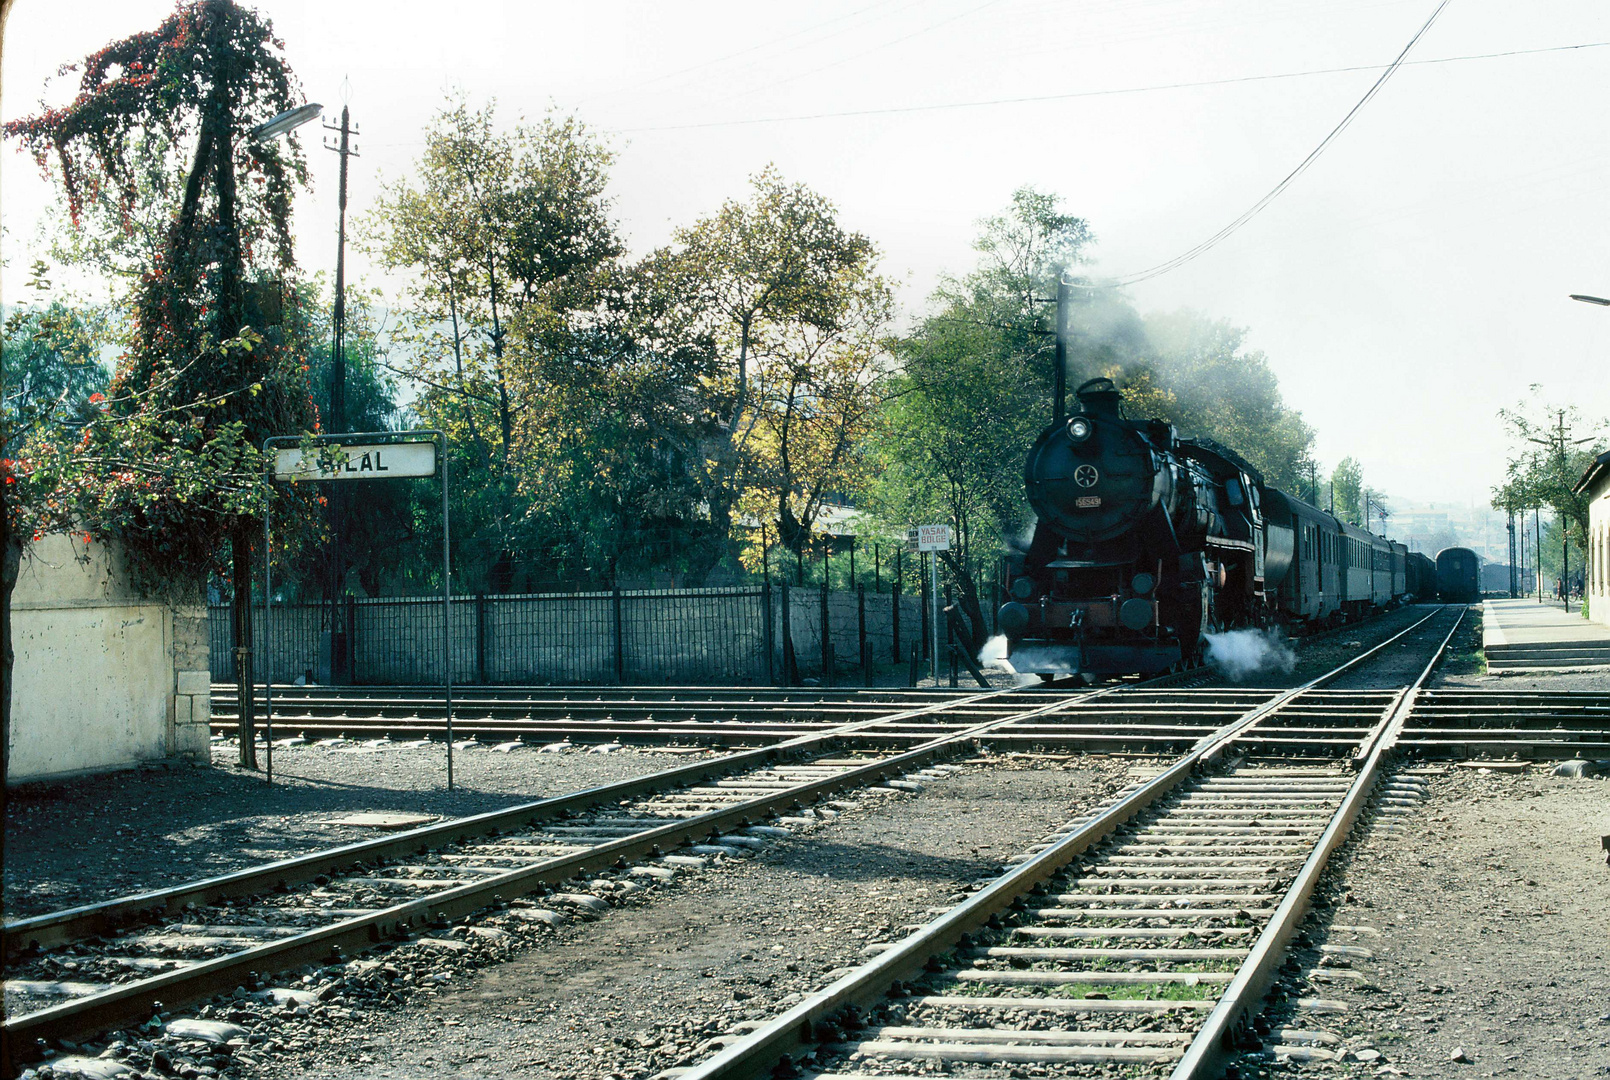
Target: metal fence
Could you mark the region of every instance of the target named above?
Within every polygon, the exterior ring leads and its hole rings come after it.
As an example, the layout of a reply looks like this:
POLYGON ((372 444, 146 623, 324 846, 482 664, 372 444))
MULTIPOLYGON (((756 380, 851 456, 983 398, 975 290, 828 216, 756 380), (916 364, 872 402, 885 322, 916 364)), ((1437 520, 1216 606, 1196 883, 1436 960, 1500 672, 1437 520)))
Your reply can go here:
MULTIPOLYGON (((451 656, 453 680, 461 684, 586 684, 590 683, 765 684, 783 681, 785 654, 793 660, 793 674, 846 678, 860 668, 863 651, 874 665, 906 657, 913 642, 928 646, 918 597, 835 590, 780 586, 467 596, 453 600, 451 656), (823 613, 828 627, 824 649, 823 613)), ((380 685, 434 685, 443 682, 443 604, 440 597, 349 599, 338 612, 321 603, 274 604, 271 631, 265 635, 262 607, 253 608, 254 671, 257 681, 293 682, 311 674, 312 681, 380 685), (330 677, 330 626, 335 625, 345 669, 330 677)), ((233 637, 228 605, 211 606, 209 632, 214 680, 233 682, 233 637)))

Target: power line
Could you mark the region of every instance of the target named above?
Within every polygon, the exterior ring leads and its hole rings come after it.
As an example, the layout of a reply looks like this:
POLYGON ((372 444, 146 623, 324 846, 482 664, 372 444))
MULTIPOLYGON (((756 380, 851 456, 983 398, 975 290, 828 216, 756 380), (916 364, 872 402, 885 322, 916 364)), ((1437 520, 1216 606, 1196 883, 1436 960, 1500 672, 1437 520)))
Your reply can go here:
POLYGON ((1388 80, 1403 64, 1409 52, 1434 23, 1451 0, 1441 0, 1429 17, 1367 91, 1342 119, 1299 164, 1266 194, 1240 215, 1210 237, 1177 256, 1126 278, 1103 284, 1104 288, 1115 288, 1151 279, 1174 270, 1197 258, 1237 231, 1269 205, 1321 156, 1324 151, 1351 123, 1361 111, 1379 92, 1388 80))
POLYGON ((890 40, 879 43, 859 52, 829 62, 814 68, 778 79, 772 82, 743 92, 743 96, 749 96, 839 67, 887 48, 903 43, 970 16, 990 7, 995 6, 1003 0, 986 0, 963 11, 929 24, 890 40))
MULTIPOLYGON (((930 112, 1113 96, 1301 78, 1332 74, 1387 70, 1391 65, 1372 64, 1347 66, 1196 81, 1001 98, 790 115, 626 128, 620 129, 622 134, 712 128, 930 112)), ((1404 62, 1396 66, 1423 66, 1608 47, 1610 40, 1540 48, 1454 56, 1404 62)))
MULTIPOLYGON (((642 90, 664 81, 703 70, 728 61, 766 50, 783 43, 842 22, 849 21, 876 9, 886 7, 896 0, 879 0, 853 11, 829 18, 717 57, 651 77, 630 90, 642 90)), ((628 92, 624 90, 615 93, 628 92)))

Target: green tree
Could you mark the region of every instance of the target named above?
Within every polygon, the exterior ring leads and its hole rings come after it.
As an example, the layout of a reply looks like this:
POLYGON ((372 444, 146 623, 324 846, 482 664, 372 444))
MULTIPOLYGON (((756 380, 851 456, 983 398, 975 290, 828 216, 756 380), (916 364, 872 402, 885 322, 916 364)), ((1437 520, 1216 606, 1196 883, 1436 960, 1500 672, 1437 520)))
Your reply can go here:
MULTIPOLYGON (((777 329, 763 350, 757 351, 744 423, 749 431, 745 489, 740 505, 747 519, 775 525, 776 537, 785 549, 801 554, 828 503, 864 489, 875 465, 864 449, 889 378, 885 337, 894 314, 893 292, 885 281, 862 268, 841 283, 849 298, 830 325, 802 322, 777 329)), ((746 556, 754 564, 763 556, 764 538, 756 536, 746 556)))
MULTIPOLYGON (((289 221, 292 191, 306 173, 296 142, 253 142, 244 136, 250 128, 297 104, 296 84, 267 20, 229 0, 185 2, 154 30, 115 42, 83 61, 78 95, 71 105, 5 125, 59 180, 75 222, 98 189, 117 192, 119 212, 131 215, 141 199, 140 176, 153 168, 184 177, 157 263, 145 269, 133 296, 130 345, 114 379, 112 400, 130 416, 185 417, 195 436, 164 452, 146 441, 133 444, 153 454, 238 442, 244 455, 269 435, 305 430, 312 423, 301 358, 293 352, 294 337, 280 331, 289 297, 284 280, 293 267, 289 221), (167 163, 154 166, 146 136, 160 133, 167 163), (194 140, 187 170, 177 155, 194 140)), ((251 513, 219 514, 219 507, 246 507, 235 498, 202 499, 162 509, 115 491, 85 509, 103 517, 124 541, 136 572, 153 581, 202 580, 228 546, 236 631, 242 765, 254 766, 250 652, 251 545, 258 529, 251 513)), ((143 440, 169 429, 152 421, 141 428, 143 440)))
MULTIPOLYGON (((93 396, 106 391, 110 375, 98 356, 108 336, 105 313, 56 300, 19 308, 6 317, 0 349, 0 398, 7 438, 3 456, 14 457, 27 437, 38 430, 83 425, 93 396)), ((35 263, 29 287, 43 298, 50 290, 44 263, 35 263)))
MULTIPOLYGON (((1022 461, 1035 436, 1051 419, 1053 345, 1050 306, 1041 301, 1055 296, 1058 279, 1081 259, 1092 237, 1085 220, 1062 213, 1055 197, 1023 187, 1005 213, 984 220, 975 246, 979 263, 965 278, 944 280, 933 299, 934 311, 895 347, 899 367, 872 443, 876 477, 868 489, 869 501, 886 531, 903 533, 906 524, 949 522, 956 538, 955 548, 941 556, 974 631, 973 650, 981 647, 985 621, 975 576, 1008 541, 1021 539, 1031 520, 1022 485, 1022 461)), ((1110 361, 1125 340, 1122 330, 1103 321, 1110 311, 1103 305, 1097 319, 1093 303, 1081 312, 1083 332, 1070 351, 1070 367, 1110 361)))
POLYGON ((1363 472, 1360 464, 1352 457, 1344 457, 1335 468, 1331 476, 1331 499, 1336 517, 1354 526, 1362 526, 1364 518, 1362 508, 1364 492, 1363 472))
POLYGON ((701 392, 713 370, 710 344, 686 330, 678 303, 671 303, 643 266, 625 268, 604 317, 589 331, 572 335, 567 346, 524 353, 516 376, 530 403, 515 430, 519 493, 526 502, 521 541, 529 565, 546 566, 555 577, 599 578, 653 572, 688 573, 699 581, 706 551, 723 541, 699 508, 703 498, 696 465, 711 425, 701 392))
POLYGON ((1570 561, 1570 552, 1584 550, 1588 531, 1588 499, 1574 490, 1583 473, 1606 445, 1602 423, 1588 423, 1576 406, 1555 406, 1541 400, 1541 386, 1532 385, 1533 400, 1525 408, 1500 410, 1499 417, 1504 421, 1511 446, 1504 483, 1493 489, 1492 505, 1497 509, 1517 512, 1535 508, 1552 509, 1559 526, 1552 542, 1553 554, 1543 553, 1545 564, 1552 557, 1557 572, 1570 561))
POLYGON ((519 484, 514 435, 546 391, 518 380, 539 370, 545 357, 571 352, 574 338, 591 330, 623 252, 604 192, 613 155, 580 121, 553 116, 506 131, 498 126, 493 103, 476 111, 462 98, 451 98, 426 131, 426 148, 412 175, 389 186, 359 226, 368 246, 387 268, 410 274, 404 315, 394 336, 404 375, 422 388, 414 406, 425 421, 448 432, 459 495, 454 528, 466 547, 493 551, 502 565, 511 562, 524 515, 516 495, 519 484))
POLYGON ((1307 494, 1313 433, 1299 413, 1286 406, 1264 353, 1244 349, 1245 329, 1189 311, 1146 317, 1144 324, 1150 362, 1125 369, 1129 376, 1146 369, 1152 383, 1167 390, 1171 400, 1156 415, 1175 424, 1184 436, 1207 436, 1235 450, 1262 472, 1265 481, 1294 494, 1307 494))
MULTIPOLYGON (((416 528, 415 519, 426 506, 439 508, 434 487, 401 480, 325 486, 316 494, 304 495, 297 513, 276 514, 275 569, 276 598, 331 598, 353 580, 368 596, 379 596, 390 582, 414 570, 408 565, 439 566, 439 531, 431 535, 416 528), (340 498, 340 513, 321 513, 321 497, 332 510, 340 498), (333 543, 339 525, 341 544, 333 543)), ((409 425, 397 402, 399 390, 396 376, 385 364, 377 294, 350 286, 346 289, 345 374, 345 411, 349 430, 363 432, 395 430, 409 425)), ((307 357, 307 379, 315 412, 321 417, 329 415, 333 342, 333 304, 314 281, 298 284, 296 300, 298 350, 307 357)), ((440 588, 427 574, 421 584, 440 588)))
MULTIPOLYGON (((684 298, 686 329, 713 342, 719 363, 703 396, 713 420, 707 442, 695 463, 708 505, 713 534, 724 540, 730 535, 733 511, 743 491, 753 448, 756 357, 782 355, 788 335, 834 335, 861 311, 858 290, 870 275, 877 253, 867 236, 844 229, 831 202, 805 185, 787 182, 772 166, 753 177, 748 201, 729 200, 714 214, 676 232, 674 246, 653 256, 658 283, 684 298)), ((788 523, 782 544, 794 551, 809 543, 809 533, 788 523)))

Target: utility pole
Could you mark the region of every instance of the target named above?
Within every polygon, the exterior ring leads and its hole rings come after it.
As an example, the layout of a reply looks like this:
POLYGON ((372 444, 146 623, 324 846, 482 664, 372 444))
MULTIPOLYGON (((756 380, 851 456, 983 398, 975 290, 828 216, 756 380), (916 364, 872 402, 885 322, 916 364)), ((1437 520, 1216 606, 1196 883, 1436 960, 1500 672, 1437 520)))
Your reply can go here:
MULTIPOLYGON (((1571 440, 1565 424, 1565 414, 1567 409, 1556 409, 1556 431, 1550 438, 1527 437, 1530 441, 1549 448, 1555 456, 1558 468, 1563 476, 1567 464, 1569 447, 1593 442, 1592 438, 1571 440)), ((1562 561, 1560 580, 1565 603, 1569 605, 1569 523, 1565 515, 1556 508, 1556 520, 1561 533, 1562 561)), ((1535 512, 1534 520, 1537 536, 1536 556, 1538 565, 1538 577, 1539 599, 1543 600, 1543 581, 1541 571, 1541 540, 1539 515, 1535 512)), ((1591 302, 1600 302, 1594 298, 1586 298, 1591 302)))
MULTIPOLYGON (((339 154, 338 206, 338 244, 332 322, 333 329, 327 432, 341 435, 348 430, 345 402, 346 366, 345 350, 344 255, 349 157, 358 156, 350 137, 356 133, 346 102, 350 95, 350 85, 344 81, 342 90, 343 104, 339 125, 325 124, 326 129, 338 133, 338 141, 324 140, 325 148, 339 154)), ((346 612, 343 604, 345 569, 344 532, 348 493, 337 484, 329 494, 332 551, 328 574, 329 640, 327 657, 330 683, 348 682, 351 675, 347 664, 350 628, 344 625, 346 612)))
POLYGON ((1536 564, 1536 572, 1539 604, 1545 603, 1544 593, 1543 578, 1541 567, 1541 543, 1540 508, 1534 507, 1534 528, 1535 532, 1534 557, 1536 564))
MULTIPOLYGON (((351 125, 348 107, 344 103, 339 125, 325 124, 326 129, 340 133, 338 143, 326 138, 325 148, 339 153, 338 220, 338 246, 334 298, 329 430, 335 435, 346 431, 345 403, 345 373, 344 337, 345 323, 344 292, 344 249, 349 157, 359 156, 350 143, 350 136, 359 132, 351 125)), ((344 87, 343 97, 348 96, 344 87)))
POLYGON ((1517 556, 1516 533, 1515 526, 1514 513, 1512 509, 1506 511, 1508 549, 1508 557, 1509 597, 1514 598, 1518 595, 1517 556))

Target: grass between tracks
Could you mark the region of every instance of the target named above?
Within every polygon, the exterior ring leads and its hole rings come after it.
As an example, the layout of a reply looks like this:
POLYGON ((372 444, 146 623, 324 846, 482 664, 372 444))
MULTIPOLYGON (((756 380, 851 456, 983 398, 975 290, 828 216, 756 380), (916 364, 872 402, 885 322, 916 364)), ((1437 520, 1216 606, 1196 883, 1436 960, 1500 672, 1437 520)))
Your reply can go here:
POLYGON ((1023 986, 969 982, 946 987, 944 991, 948 995, 964 997, 1021 997, 1027 1001, 1043 997, 1080 999, 1135 1000, 1175 1000, 1184 1001, 1213 1000, 1218 997, 1219 985, 1191 985, 1183 983, 1120 985, 1085 983, 1071 983, 1048 988, 1042 993, 1025 993, 1023 986))

